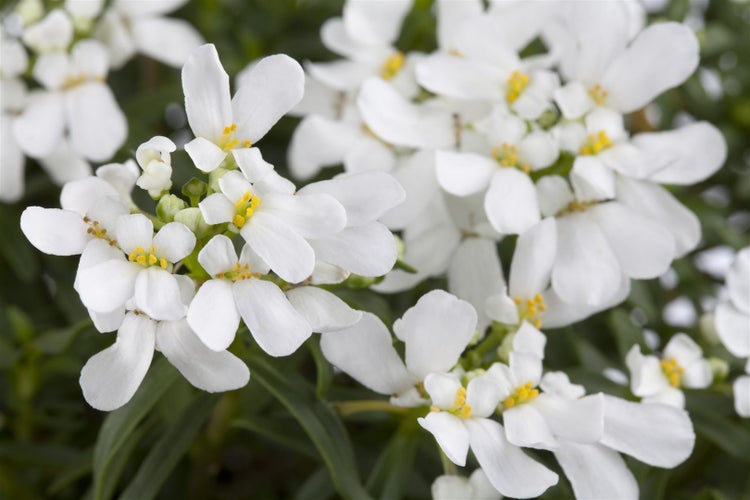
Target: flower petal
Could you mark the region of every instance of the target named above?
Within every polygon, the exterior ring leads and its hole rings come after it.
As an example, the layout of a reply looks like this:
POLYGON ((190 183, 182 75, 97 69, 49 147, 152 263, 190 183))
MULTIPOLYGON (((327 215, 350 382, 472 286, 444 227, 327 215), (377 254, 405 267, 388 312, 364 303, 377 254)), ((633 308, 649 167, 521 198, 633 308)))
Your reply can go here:
POLYGON ((98 82, 79 85, 65 94, 65 109, 69 126, 70 141, 75 150, 90 160, 100 162, 111 158, 114 154, 123 144, 127 136, 127 121, 112 92, 106 84, 98 82))
POLYGON ((153 244, 156 248, 159 255, 165 257, 170 263, 175 263, 188 256, 192 252, 196 242, 195 234, 184 224, 177 222, 170 222, 162 227, 153 238, 153 244))
POLYGON ((214 351, 222 351, 228 348, 234 339, 240 320, 240 315, 236 307, 231 282, 219 279, 207 281, 201 285, 189 306, 187 313, 187 322, 192 329, 205 346, 214 351))
POLYGON ((156 346, 192 385, 207 392, 221 392, 237 389, 246 385, 250 376, 250 372, 242 360, 227 351, 216 352, 207 348, 190 328, 185 320, 160 322, 156 330, 156 346))
POLYGON ((717 306, 715 313, 716 330, 723 345, 734 355, 740 357, 746 357, 750 356, 750 316, 737 309, 732 303, 722 303, 717 306))
POLYGON ((495 229, 502 234, 521 234, 536 224, 541 220, 536 190, 529 176, 513 168, 503 168, 494 173, 484 200, 485 211, 490 222, 495 229))
POLYGON ((162 269, 155 267, 150 267, 139 272, 135 282, 135 292, 134 296, 136 307, 148 315, 153 319, 173 321, 183 318, 187 311, 186 306, 182 303, 178 283, 174 275, 162 269))
POLYGON ((196 49, 190 56, 185 63, 182 70, 182 82, 185 99, 185 108, 189 124, 195 136, 205 138, 214 143, 219 143, 224 127, 232 125, 232 105, 230 100, 229 79, 221 64, 214 44, 205 44, 196 49))
POLYGON ((249 279, 234 283, 233 291, 238 310, 256 342, 267 353, 272 356, 285 356, 294 352, 312 333, 310 326, 300 314, 296 311, 282 291, 273 283, 257 279, 249 279))
POLYGON ((53 92, 40 92, 31 93, 27 106, 22 114, 13 120, 13 135, 18 146, 28 155, 36 158, 47 156, 53 152, 62 138, 65 124, 64 101, 60 94, 53 92))
POLYGON ((123 256, 122 260, 108 260, 84 269, 80 269, 76 277, 75 288, 79 294, 82 302, 87 308, 95 311, 105 313, 113 311, 118 308, 124 307, 125 303, 133 297, 136 278, 142 268, 138 265, 126 261, 123 256))
POLYGON ((437 94, 460 99, 481 99, 496 100, 501 99, 503 83, 500 70, 489 64, 480 63, 476 61, 438 53, 427 57, 420 61, 416 68, 417 81, 428 90, 437 94))
POLYGON ((79 214, 71 211, 58 209, 50 209, 39 207, 27 207, 21 215, 20 226, 25 236, 38 250, 51 255, 76 255, 81 253, 91 237, 87 232, 88 227, 79 214))
POLYGON ((734 399, 734 404, 737 414, 745 418, 750 417, 750 376, 740 376, 735 381, 733 385, 734 399))
POLYGON ((543 416, 535 407, 530 404, 523 404, 503 411, 503 421, 507 438, 510 443, 520 447, 543 449, 553 449, 557 447, 557 441, 553 435, 543 416))
POLYGON ((600 227, 585 214, 570 214, 557 219, 558 239, 558 250, 551 277, 552 285, 559 297, 566 302, 587 304, 594 306, 609 300, 619 288, 622 277, 619 263, 600 227))
POLYGON ((394 43, 398 37, 401 30, 401 24, 404 18, 411 8, 412 0, 393 0, 386 3, 373 3, 367 0, 351 0, 345 5, 343 11, 343 17, 344 26, 348 33, 353 34, 357 40, 370 45, 384 45, 394 43))
POLYGON ((216 235, 202 248, 198 255, 198 260, 200 264, 209 275, 213 277, 219 273, 231 270, 238 262, 237 255, 231 240, 227 237, 223 235, 216 235))
POLYGON ((237 148, 232 150, 233 156, 241 171, 251 183, 259 181, 267 174, 273 171, 273 166, 262 158, 261 151, 257 148, 237 148))
POLYGON ((261 139, 280 118, 294 107, 302 98, 304 91, 304 73, 300 65, 293 59, 283 54, 278 54, 263 58, 258 62, 243 80, 243 86, 238 89, 232 101, 232 107, 237 125, 237 135, 242 139, 248 139, 254 143, 261 139))
POLYGON ((347 223, 347 215, 344 208, 334 197, 324 193, 316 194, 299 193, 295 195, 268 195, 263 198, 259 211, 270 214, 279 219, 304 238, 317 238, 334 234, 340 232, 347 223))
POLYGON ((109 411, 119 408, 128 402, 135 393, 149 368, 154 353, 156 323, 148 318, 130 313, 126 316, 118 332, 116 342, 108 348, 91 357, 81 370, 80 383, 85 399, 92 407, 104 411, 109 411))
POLYGON ((430 412, 423 418, 417 418, 418 423, 435 437, 440 447, 448 458, 457 465, 461 466, 465 465, 469 447, 469 434, 461 419, 449 413, 443 412, 430 412))
POLYGON ((335 332, 321 334, 321 348, 326 359, 339 369, 369 389, 382 394, 395 394, 405 390, 417 382, 409 372, 393 346, 392 338, 386 327, 378 317, 368 312, 363 312, 361 320, 352 326, 335 332))
POLYGON ((696 70, 699 60, 699 48, 697 39, 691 28, 680 23, 671 22, 654 24, 641 31, 629 47, 610 64, 599 83, 608 91, 608 103, 626 113, 633 111, 647 104, 664 91, 681 84, 696 70))
POLYGON ((190 23, 183 20, 153 16, 136 18, 131 25, 132 37, 139 52, 168 65, 174 67, 180 67, 186 62, 191 53, 203 43, 203 39, 199 33, 190 23))
POLYGON ((214 143, 204 137, 199 136, 185 144, 184 148, 196 167, 203 172, 211 172, 220 166, 228 154, 214 143))
POLYGON ((681 366, 685 367, 693 361, 701 359, 703 355, 702 349, 694 340, 684 333, 677 333, 671 337, 669 341, 664 348, 663 353, 663 358, 666 359, 674 358, 681 366))
POLYGON ((618 202, 611 202, 598 205, 590 209, 592 219, 597 222, 602 233, 608 241, 611 249, 616 257, 623 272, 630 277, 638 279, 648 279, 657 277, 667 271, 675 254, 675 248, 674 241, 670 234, 659 224, 618 202))
POLYGON ((305 319, 310 325, 313 332, 321 333, 339 330, 353 325, 361 319, 363 312, 354 310, 334 294, 318 287, 310 286, 303 286, 286 291, 287 298, 292 305, 305 319))
POLYGON ((498 163, 490 158, 479 154, 447 151, 437 151, 435 155, 437 178, 441 187, 450 193, 459 196, 467 196, 485 190, 489 185, 493 175, 499 168, 498 163))
POLYGON ((310 241, 318 259, 336 265, 361 276, 382 276, 391 270, 397 259, 397 251, 396 242, 392 233, 382 224, 378 222, 372 222, 359 226, 346 228, 335 235, 310 241))
POLYGON ((509 282, 509 294, 513 297, 518 297, 524 299, 530 299, 547 288, 549 281, 557 250, 557 230, 554 218, 546 218, 519 236, 511 263, 509 282))
POLYGON ((631 456, 652 466, 672 468, 684 461, 692 452, 695 440, 692 423, 687 412, 678 408, 661 404, 641 404, 610 396, 604 395, 605 403, 605 430, 601 444, 631 456))
POLYGON ((446 372, 453 368, 459 357, 474 334, 478 315, 469 303, 441 290, 434 290, 422 296, 412 308, 408 309, 402 317, 394 323, 393 328, 397 336, 405 341, 406 347, 405 359, 407 368, 422 380, 430 372, 446 372))
POLYGON ((579 443, 596 443, 602 438, 604 426, 604 402, 599 395, 591 395, 583 398, 570 400, 559 396, 543 393, 530 404, 541 413, 552 433, 559 439, 558 444, 571 441, 579 443))
POLYGON ((242 228, 241 233, 247 243, 270 267, 281 278, 290 283, 298 283, 309 277, 314 268, 315 260, 315 253, 307 241, 283 221, 277 217, 265 212, 256 212, 242 228))
POLYGON ((605 498, 639 498, 639 492, 638 483, 619 453, 598 444, 583 444, 567 441, 561 441, 559 447, 554 451, 555 457, 562 468, 573 489, 576 498, 588 499, 605 498))
POLYGON ((406 195, 404 190, 396 179, 388 173, 371 171, 338 176, 334 179, 312 183, 300 190, 300 194, 328 194, 340 202, 346 210, 347 226, 359 226, 376 220, 389 210, 402 202, 406 195))
POLYGON ((215 193, 208 196, 199 203, 199 207, 202 215, 206 223, 211 225, 231 222, 235 213, 236 209, 233 203, 222 193, 215 193))
POLYGON ((745 248, 737 253, 734 261, 726 274, 726 283, 732 303, 739 309, 750 315, 750 279, 747 278, 750 276, 750 248, 745 248))
POLYGON ((650 397, 666 390, 669 386, 669 382, 664 374, 660 364, 659 359, 654 356, 645 356, 641 353, 639 345, 634 345, 628 352, 625 360, 628 368, 631 374, 631 389, 636 396, 643 397, 650 397))
POLYGON ((153 238, 153 223, 148 218, 141 214, 133 214, 120 217, 117 222, 116 227, 116 233, 118 246, 128 255, 139 247, 147 250, 152 244, 153 238))
POLYGON ((526 498, 539 496, 550 487, 557 483, 558 475, 526 455, 521 449, 509 443, 506 437, 503 427, 498 423, 489 419, 478 418, 465 420, 465 425, 468 430, 471 448, 490 482, 502 495, 519 498, 526 498))

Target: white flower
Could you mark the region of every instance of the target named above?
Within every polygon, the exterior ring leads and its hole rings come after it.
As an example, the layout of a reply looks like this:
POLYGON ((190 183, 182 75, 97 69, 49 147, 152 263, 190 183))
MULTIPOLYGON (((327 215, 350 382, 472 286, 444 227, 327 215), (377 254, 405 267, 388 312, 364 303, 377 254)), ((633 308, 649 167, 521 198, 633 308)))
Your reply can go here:
POLYGON ((446 456, 457 465, 464 467, 470 447, 491 484, 503 495, 524 498, 538 496, 559 480, 557 475, 522 452, 520 448, 511 444, 508 440, 502 425, 490 418, 499 400, 498 385, 489 373, 471 379, 465 389, 456 376, 442 373, 431 373, 425 378, 424 387, 432 401, 431 411, 423 418, 418 419, 419 424, 433 434, 446 456))
POLYGON ((46 157, 55 151, 67 130, 74 150, 88 159, 100 162, 111 157, 124 141, 127 133, 127 122, 105 80, 108 67, 106 52, 99 42, 92 40, 82 40, 73 47, 71 54, 56 52, 41 55, 34 66, 34 76, 48 90, 32 92, 29 96, 28 104, 22 115, 16 119, 13 129, 16 141, 30 157, 46 157))
POLYGON ((174 264, 190 254, 196 242, 195 235, 183 224, 175 222, 164 225, 154 237, 152 221, 140 214, 121 216, 117 221, 115 234, 118 247, 122 250, 117 256, 78 271, 75 287, 86 307, 97 312, 106 313, 121 309, 132 297, 135 308, 156 320, 176 320, 185 316, 187 309, 180 299, 177 276, 172 273, 174 264))
POLYGON ((626 363, 631 373, 631 389, 636 396, 641 397, 645 403, 657 402, 672 405, 680 408, 684 408, 684 393, 679 389, 683 387, 690 388, 706 388, 711 384, 713 377, 710 365, 703 355, 701 348, 689 337, 683 333, 678 333, 672 337, 665 347, 661 359, 654 356, 644 356, 640 350, 640 346, 635 345, 631 348, 626 357, 626 363))
MULTIPOLYGON (((221 234, 212 238, 198 254, 199 262, 212 278, 201 285, 187 312, 188 323, 205 345, 216 351, 225 350, 234 338, 241 317, 247 325, 253 337, 263 350, 273 356, 285 356, 291 354, 311 335, 313 328, 306 316, 299 312, 275 283, 261 279, 262 275, 268 272, 268 268, 252 251, 249 245, 244 245, 239 261, 230 239, 221 234)), ((306 289, 311 287, 300 287, 298 292, 290 291, 299 307, 305 311, 314 311, 319 302, 311 304, 306 300, 317 293, 306 289)), ((334 301, 330 313, 338 313, 347 316, 351 310, 345 304, 334 301)), ((359 315, 352 320, 346 317, 344 323, 355 322, 359 315)), ((329 294, 321 289, 321 294, 329 294)))
POLYGON ((715 314, 716 328, 719 337, 724 345, 732 354, 741 358, 750 358, 750 248, 745 248, 738 252, 732 265, 726 275, 726 284, 729 294, 729 301, 723 302, 717 306, 715 314))
POLYGON ((172 171, 170 153, 174 152, 176 148, 175 144, 168 138, 161 136, 156 136, 139 146, 136 152, 136 158, 143 171, 136 183, 140 187, 148 191, 153 198, 157 198, 161 193, 170 189, 172 185, 171 177, 172 171))
POLYGON ((14 202, 22 197, 24 189, 24 156, 12 133, 16 117, 22 113, 26 103, 27 95, 26 84, 18 77, 26 70, 28 63, 28 57, 21 43, 11 38, 6 38, 4 33, 0 29, 0 142, 2 146, 0 153, 0 202, 14 202))
MULTIPOLYGON (((173 321, 156 321, 138 309, 133 309, 126 314, 118 331, 115 343, 89 359, 81 371, 80 384, 86 401, 97 410, 109 411, 119 408, 128 402, 136 392, 150 366, 155 349, 160 351, 181 373, 192 385, 208 392, 218 392, 236 389, 245 385, 249 379, 249 370, 241 360, 227 351, 216 352, 206 348, 188 325, 184 318, 173 321)), ((188 278, 180 275, 179 285, 183 307, 189 302, 193 291, 193 282, 188 278)))
MULTIPOLYGON (((599 394, 603 405, 603 432, 598 443, 582 443, 561 439, 553 452, 571 484, 577 498, 638 498, 638 484, 619 453, 623 453, 652 466, 670 468, 677 466, 690 456, 695 442, 695 436, 689 416, 684 410, 661 404, 641 404, 606 395, 599 394)), ((552 372, 545 374, 540 384, 545 393, 571 401, 584 399, 585 391, 582 386, 571 384, 567 375, 561 372, 552 372)))
POLYGON ((739 376, 733 383, 734 402, 735 410, 738 415, 746 418, 750 417, 750 366, 745 367, 746 375, 739 376))
POLYGON ((487 138, 492 148, 491 157, 482 154, 438 151, 436 155, 437 178, 442 188, 451 194, 465 196, 486 191, 484 199, 484 208, 491 225, 502 234, 521 234, 539 221, 540 217, 537 196, 533 182, 528 174, 532 171, 547 167, 554 163, 559 153, 557 142, 551 134, 541 130, 527 131, 526 122, 515 116, 496 111, 489 120, 487 138))
POLYGON ((372 313, 365 312, 359 322, 352 326, 332 333, 323 333, 321 337, 321 347, 325 356, 332 364, 375 392, 392 396, 391 403, 403 406, 419 406, 425 403, 424 396, 414 387, 430 373, 451 370, 475 333, 476 313, 470 304, 440 290, 434 290, 423 296, 394 323, 393 329, 397 338, 405 343, 405 363, 393 347, 391 336, 386 326, 372 313))
POLYGON ((483 470, 480 468, 474 471, 468 479, 458 475, 442 475, 435 479, 431 487, 431 492, 433 500, 454 500, 458 499, 471 500, 499 500, 503 496, 496 491, 487 478, 483 470))
POLYGON ((642 30, 631 40, 632 33, 628 25, 627 2, 608 2, 603 4, 573 3, 567 5, 569 15, 564 29, 559 31, 551 44, 561 52, 560 69, 568 84, 555 92, 555 99, 566 118, 578 118, 596 105, 613 108, 625 114, 644 106, 664 91, 680 84, 697 68, 699 57, 698 41, 690 28, 678 23, 655 23, 642 30))
POLYGON ((116 245, 115 224, 120 216, 128 214, 128 208, 120 202, 114 189, 104 181, 94 176, 84 179, 70 182, 63 187, 60 198, 61 209, 45 208, 34 206, 26 208, 21 216, 21 228, 24 234, 35 247, 46 254, 55 255, 75 255, 83 253, 89 242, 95 239, 101 239, 109 244, 116 245))
POLYGON ((188 121, 196 138, 185 145, 185 149, 197 167, 206 172, 213 171, 223 162, 229 152, 236 153, 249 148, 264 136, 271 127, 301 99, 304 88, 304 73, 297 62, 285 55, 276 55, 267 57, 257 63, 241 88, 230 100, 229 79, 220 62, 215 47, 211 44, 206 44, 195 50, 189 57, 182 70, 182 81, 185 98, 185 105, 188 121))
POLYGON ((202 37, 191 24, 183 20, 163 17, 163 15, 177 9, 188 1, 182 0, 163 2, 131 0, 115 0, 103 15, 93 35, 106 44, 109 51, 111 63, 114 68, 119 68, 137 52, 153 58, 171 66, 178 67, 184 64, 191 52, 203 42, 202 37))
MULTIPOLYGON (((218 180, 221 192, 209 196, 199 204, 205 220, 209 224, 230 223, 242 236, 255 253, 280 277, 289 283, 299 283, 311 275, 315 264, 315 253, 306 239, 338 233, 346 225, 346 213, 340 203, 327 194, 292 194, 295 187, 284 184, 284 192, 278 191, 278 185, 267 182, 278 178, 274 172, 264 176, 262 180, 253 184, 240 171, 229 171, 218 180)), ((247 172, 243 156, 256 156, 254 165, 262 162, 258 150, 247 149, 235 155, 241 168, 247 172)))
POLYGON ((405 198, 405 192, 394 177, 384 172, 362 172, 353 174, 342 174, 330 180, 309 184, 300 190, 298 195, 329 195, 338 201, 345 209, 347 218, 346 227, 339 232, 310 239, 310 243, 315 252, 316 259, 342 268, 350 272, 363 276, 381 276, 390 271, 397 259, 396 243, 392 233, 378 219, 392 208, 400 204, 405 198))
POLYGON ((66 50, 73 39, 74 30, 72 22, 69 16, 62 9, 54 9, 47 14, 43 19, 36 23, 25 28, 22 39, 26 45, 39 54, 58 52, 66 50))

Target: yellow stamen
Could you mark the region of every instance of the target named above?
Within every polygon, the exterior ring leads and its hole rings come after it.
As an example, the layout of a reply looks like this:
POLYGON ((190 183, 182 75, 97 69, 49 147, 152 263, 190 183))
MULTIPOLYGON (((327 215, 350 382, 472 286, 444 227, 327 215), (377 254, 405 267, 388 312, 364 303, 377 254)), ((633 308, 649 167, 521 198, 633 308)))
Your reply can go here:
POLYGON ((248 264, 244 264, 236 263, 231 270, 223 272, 217 274, 216 277, 220 279, 226 279, 232 281, 239 281, 249 279, 255 277, 260 277, 260 274, 251 272, 248 264))
POLYGON ((533 400, 539 395, 539 390, 534 388, 532 382, 529 382, 517 387, 513 393, 505 399, 502 403, 503 408, 506 410, 513 407, 533 400))
POLYGON ((165 258, 157 256, 157 250, 153 245, 147 251, 142 247, 137 247, 129 254, 128 259, 130 262, 134 262, 145 267, 158 266, 166 270, 169 264, 165 258))
POLYGON ((522 73, 518 70, 514 70, 507 82, 506 95, 506 99, 509 104, 511 104, 515 102, 529 83, 529 75, 522 73))
POLYGON ((661 360, 660 363, 661 367, 671 386, 678 388, 680 388, 681 376, 684 372, 684 368, 673 358, 666 360, 661 360))
POLYGON ((594 100, 597 105, 603 105, 609 93, 603 89, 598 83, 588 91, 590 97, 594 100))
POLYGON ((91 76, 83 74, 77 74, 75 75, 70 75, 65 78, 61 87, 61 90, 68 90, 70 89, 88 82, 104 82, 105 78, 98 76, 91 76))
POLYGON ((519 321, 527 321, 534 325, 537 329, 541 328, 542 322, 538 315, 547 308, 543 298, 541 294, 537 293, 530 299, 524 300, 520 297, 513 298, 514 303, 518 306, 519 321))
POLYGON ((226 152, 239 146, 244 148, 248 148, 252 146, 252 142, 249 140, 240 140, 233 137, 237 127, 234 123, 229 126, 224 127, 222 134, 218 142, 219 147, 226 152))
POLYGON ((243 195, 237 202, 235 202, 236 213, 233 218, 232 223, 238 228, 242 228, 247 221, 254 213, 255 209, 259 206, 261 200, 250 191, 246 191, 243 195))
POLYGON ((405 57, 403 53, 399 51, 389 56, 383 64, 381 68, 381 77, 386 80, 390 80, 401 70, 403 66, 405 61, 405 57))
POLYGON ((607 149, 613 146, 612 142, 605 131, 601 130, 596 134, 591 134, 587 136, 586 140, 580 149, 580 155, 595 155, 606 149, 607 149))
POLYGON ((109 236, 106 228, 101 227, 100 223, 85 216, 83 219, 84 223, 88 224, 89 227, 87 228, 86 232, 94 237, 102 239, 108 242, 112 246, 117 245, 117 241, 109 236))

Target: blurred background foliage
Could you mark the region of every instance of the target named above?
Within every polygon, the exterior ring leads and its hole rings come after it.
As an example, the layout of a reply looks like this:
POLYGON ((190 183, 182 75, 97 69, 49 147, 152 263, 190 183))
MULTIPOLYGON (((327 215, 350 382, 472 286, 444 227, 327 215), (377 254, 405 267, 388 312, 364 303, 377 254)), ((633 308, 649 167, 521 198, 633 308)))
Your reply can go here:
MULTIPOLYGON (((27 166, 27 194, 19 204, 0 206, 0 498, 254 498, 322 499, 331 497, 424 498, 442 469, 434 439, 418 427, 413 414, 349 413, 335 401, 373 399, 377 396, 334 372, 322 358, 315 336, 291 358, 269 359, 248 340, 249 334, 239 335, 231 349, 248 362, 253 376, 246 389, 216 396, 195 390, 158 354, 143 385, 129 405, 109 414, 88 408, 77 385, 80 370, 87 358, 110 344, 114 336, 97 334, 72 288, 77 259, 41 255, 26 242, 17 225, 25 205, 58 206, 59 190, 31 160, 27 166)), ((750 2, 669 0, 651 18, 686 21, 697 30, 701 44, 702 68, 681 87, 662 95, 652 107, 630 117, 631 130, 665 129, 695 118, 711 121, 721 129, 729 143, 729 157, 722 170, 701 184, 672 191, 700 217, 704 239, 695 253, 675 262, 672 270, 660 279, 633 283, 632 295, 624 304, 567 329, 548 332, 547 368, 566 370, 574 381, 585 384, 589 392, 604 391, 624 396, 628 391, 601 374, 607 368, 624 370, 623 355, 634 342, 645 346, 643 331, 663 344, 674 332, 685 331, 698 339, 708 354, 730 360, 732 379, 743 366, 697 326, 700 315, 712 309, 721 290, 722 274, 734 250, 750 244, 750 2)), ((342 0, 193 0, 172 15, 190 20, 208 41, 215 43, 230 77, 258 57, 283 51, 301 62, 334 59, 319 41, 318 31, 324 20, 341 12, 342 0)), ((640 484, 642 498, 719 499, 750 498, 750 421, 742 421, 733 414, 730 383, 718 380, 710 390, 687 391, 688 406, 698 437, 693 456, 675 470, 659 470, 628 461, 640 484)), ((138 145, 155 135, 168 135, 181 144, 187 137, 179 71, 138 56, 108 78, 130 122, 129 139, 113 161, 132 159, 138 145)), ((354 306, 373 311, 389 324, 429 289, 446 287, 444 280, 435 278, 408 292, 387 297, 353 287, 336 292, 354 306)), ((400 50, 434 50, 435 28, 430 0, 416 0, 399 40, 400 50)), ((265 157, 284 173, 286 147, 298 120, 285 117, 260 144, 265 157)), ((176 188, 191 177, 185 154, 174 156, 176 188)), ((559 482, 543 498, 570 498, 573 492, 562 474, 559 482)), ((500 242, 503 265, 507 272, 514 240, 500 242)), ((550 454, 539 453, 538 459, 557 469, 550 454)))

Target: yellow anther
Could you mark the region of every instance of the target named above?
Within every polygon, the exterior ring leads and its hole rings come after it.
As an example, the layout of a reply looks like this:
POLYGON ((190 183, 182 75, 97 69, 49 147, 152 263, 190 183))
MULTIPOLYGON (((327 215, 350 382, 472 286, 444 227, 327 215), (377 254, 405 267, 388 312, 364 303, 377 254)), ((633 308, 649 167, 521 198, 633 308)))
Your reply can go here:
POLYGON ((168 263, 166 259, 164 258, 160 258, 159 261, 160 266, 162 269, 166 269, 168 265, 168 263))
POLYGON ((597 105, 601 105, 605 102, 608 95, 608 92, 603 89, 599 84, 597 84, 588 91, 589 95, 594 101, 597 105))
POLYGON ((142 247, 137 247, 129 254, 128 259, 130 262, 134 262, 145 267, 148 267, 158 265, 163 269, 167 269, 169 264, 167 259, 157 256, 157 249, 152 245, 147 251, 142 247))
POLYGON ((405 61, 405 57, 403 53, 399 51, 389 56, 383 64, 381 68, 381 77, 386 80, 390 80, 401 70, 403 66, 405 61))
POLYGON ((600 153, 600 152, 613 146, 612 142, 605 131, 601 130, 596 134, 591 134, 587 136, 586 140, 579 150, 581 155, 594 155, 600 153))
POLYGON ((433 405, 430 406, 430 411, 433 412, 437 412, 442 411, 437 406, 433 405))
POLYGON ((684 368, 673 358, 666 360, 661 360, 660 363, 661 367, 671 386, 678 388, 680 388, 681 376, 684 372, 684 368))
POLYGON ((520 297, 513 298, 514 303, 518 306, 519 321, 527 321, 534 325, 537 329, 541 328, 542 323, 538 315, 547 309, 546 305, 542 296, 540 293, 536 293, 531 299, 524 300, 520 297))
POLYGON ((70 89, 88 82, 103 82, 106 80, 102 77, 90 76, 83 74, 79 74, 75 75, 70 75, 64 80, 60 90, 68 90, 70 89))
POLYGON ((453 406, 456 407, 460 407, 464 405, 466 401, 466 389, 462 387, 457 390, 457 391, 453 406))
POLYGON ((223 272, 217 274, 216 277, 220 279, 226 279, 232 281, 237 281, 249 279, 253 277, 260 277, 260 274, 256 273, 252 273, 248 264, 241 265, 243 264, 236 263, 231 270, 223 272))
POLYGON ((142 265, 145 264, 146 260, 146 256, 144 255, 138 255, 135 260, 137 263, 142 265))
POLYGON ((522 73, 515 69, 507 81, 506 96, 507 102, 511 104, 515 102, 524 90, 529 85, 529 75, 522 73))
POLYGON ((159 259, 154 255, 153 254, 149 254, 148 257, 148 261, 149 265, 153 265, 157 263, 159 259))
POLYGON ((506 398, 502 403, 503 408, 506 410, 515 406, 534 400, 539 394, 538 389, 533 388, 533 382, 526 382, 526 383, 516 388, 513 393, 506 398))
POLYGON ((464 405, 457 411, 457 416, 462 419, 466 419, 471 417, 472 413, 471 406, 469 405, 464 405))
POLYGON ((242 228, 246 222, 246 218, 241 215, 237 214, 235 214, 232 220, 233 224, 238 228, 242 228))
POLYGON ((504 142, 501 146, 493 148, 491 153, 494 159, 503 167, 512 167, 518 165, 518 153, 516 145, 510 145, 504 142))
POLYGON ((219 147, 226 152, 230 151, 230 150, 242 145, 242 147, 252 147, 252 142, 248 140, 241 141, 233 137, 237 127, 234 123, 229 126, 224 127, 222 134, 218 142, 219 147))

